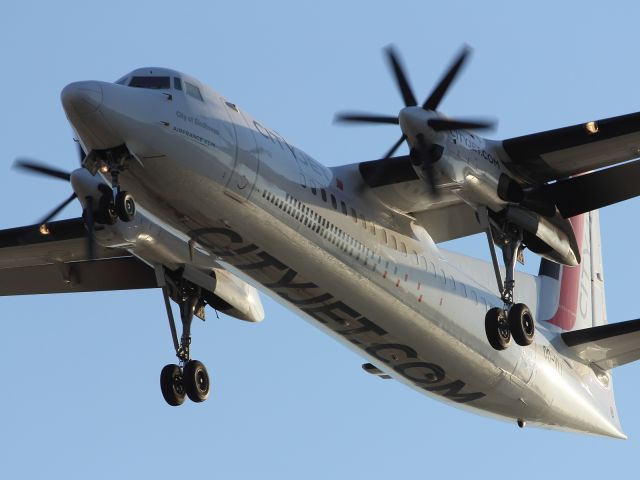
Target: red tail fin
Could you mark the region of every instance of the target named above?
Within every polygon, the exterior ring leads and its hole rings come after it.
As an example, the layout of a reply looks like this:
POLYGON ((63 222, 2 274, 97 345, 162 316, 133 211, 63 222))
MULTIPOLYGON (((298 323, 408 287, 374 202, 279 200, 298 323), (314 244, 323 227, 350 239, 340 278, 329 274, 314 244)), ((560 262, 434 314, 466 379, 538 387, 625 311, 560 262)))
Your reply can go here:
POLYGON ((576 236, 582 259, 582 263, 578 266, 573 267, 563 266, 560 272, 559 279, 546 281, 555 281, 559 290, 557 309, 548 322, 566 331, 592 327, 606 322, 600 241, 599 222, 598 211, 580 215, 570 219, 576 236))

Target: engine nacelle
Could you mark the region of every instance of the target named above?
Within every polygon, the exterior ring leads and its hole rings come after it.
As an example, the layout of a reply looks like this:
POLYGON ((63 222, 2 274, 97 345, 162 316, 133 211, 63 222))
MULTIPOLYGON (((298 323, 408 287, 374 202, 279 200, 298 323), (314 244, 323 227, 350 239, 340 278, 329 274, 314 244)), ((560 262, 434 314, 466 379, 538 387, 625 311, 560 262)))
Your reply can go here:
POLYGON ((580 265, 581 257, 577 241, 570 221, 564 218, 558 213, 552 217, 546 217, 523 207, 511 205, 505 210, 507 220, 523 228, 525 235, 524 241, 530 250, 552 261, 570 266, 580 265))
POLYGON ((184 278, 204 289, 203 296, 204 300, 212 307, 221 312, 239 319, 251 322, 261 322, 264 317, 264 310, 258 293, 256 289, 231 273, 221 268, 213 268, 210 272, 187 265, 184 269, 183 274, 184 278))

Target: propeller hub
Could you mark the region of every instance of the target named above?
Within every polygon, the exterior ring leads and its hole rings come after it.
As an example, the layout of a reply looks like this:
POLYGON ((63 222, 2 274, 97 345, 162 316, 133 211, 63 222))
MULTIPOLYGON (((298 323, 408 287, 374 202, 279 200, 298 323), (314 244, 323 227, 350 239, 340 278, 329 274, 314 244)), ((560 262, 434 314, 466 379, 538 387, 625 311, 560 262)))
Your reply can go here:
POLYGON ((80 168, 71 172, 70 179, 71 185, 78 198, 84 207, 86 207, 86 197, 92 197, 97 199, 101 197, 100 186, 104 183, 99 175, 94 176, 85 168, 80 168))
POLYGON ((428 123, 430 119, 437 118, 435 112, 426 111, 421 107, 406 107, 400 111, 398 118, 399 118, 399 125, 411 144, 418 134, 423 134, 429 143, 434 138, 435 132, 429 127, 428 123))

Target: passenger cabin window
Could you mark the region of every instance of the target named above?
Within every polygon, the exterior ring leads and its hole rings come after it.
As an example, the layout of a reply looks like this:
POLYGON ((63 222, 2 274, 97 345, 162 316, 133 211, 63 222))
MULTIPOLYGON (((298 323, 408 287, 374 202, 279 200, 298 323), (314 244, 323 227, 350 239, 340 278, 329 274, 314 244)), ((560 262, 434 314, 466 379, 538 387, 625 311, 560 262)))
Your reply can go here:
POLYGON ((334 195, 332 193, 331 195, 331 199, 332 207, 335 209, 337 209, 337 201, 334 195))
POLYGON ((153 89, 170 89, 170 77, 150 76, 133 76, 129 84, 130 87, 153 89))
POLYGON ((194 85, 190 83, 185 81, 185 88, 187 95, 188 95, 198 100, 203 101, 204 101, 199 88, 194 85))
POLYGON ((327 197, 325 189, 321 189, 320 191, 322 199, 322 200, 326 202, 327 201, 327 197))

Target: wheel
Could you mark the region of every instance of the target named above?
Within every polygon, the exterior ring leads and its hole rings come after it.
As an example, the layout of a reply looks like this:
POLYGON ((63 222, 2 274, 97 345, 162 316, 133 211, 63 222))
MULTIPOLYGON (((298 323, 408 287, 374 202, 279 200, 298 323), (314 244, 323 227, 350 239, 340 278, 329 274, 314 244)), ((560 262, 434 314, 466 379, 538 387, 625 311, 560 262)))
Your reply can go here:
POLYGON ((511 338, 511 334, 505 311, 497 306, 488 311, 485 317, 485 329, 488 341, 493 348, 497 350, 505 350, 510 344, 511 338))
POLYGON ((209 397, 210 385, 209 377, 205 367, 202 363, 196 360, 191 360, 184 366, 183 377, 183 383, 187 395, 192 401, 197 403, 205 401, 209 397))
POLYGON ((136 209, 134 200, 132 195, 125 191, 121 191, 116 195, 115 202, 115 210, 118 216, 122 221, 126 222, 130 222, 134 218, 136 209))
POLYGON ((508 315, 508 321, 512 336, 517 344, 523 346, 530 345, 533 341, 535 330, 535 324, 533 316, 528 307, 525 304, 519 303, 512 306, 508 315))
POLYGON ((118 216, 115 210, 115 206, 112 197, 111 193, 103 194, 98 203, 98 209, 95 215, 96 222, 103 224, 112 225, 117 221, 118 216))
POLYGON ((172 406, 178 406, 184 403, 186 395, 183 383, 183 375, 179 366, 174 364, 169 364, 162 369, 160 377, 160 384, 163 397, 168 404, 172 406))

